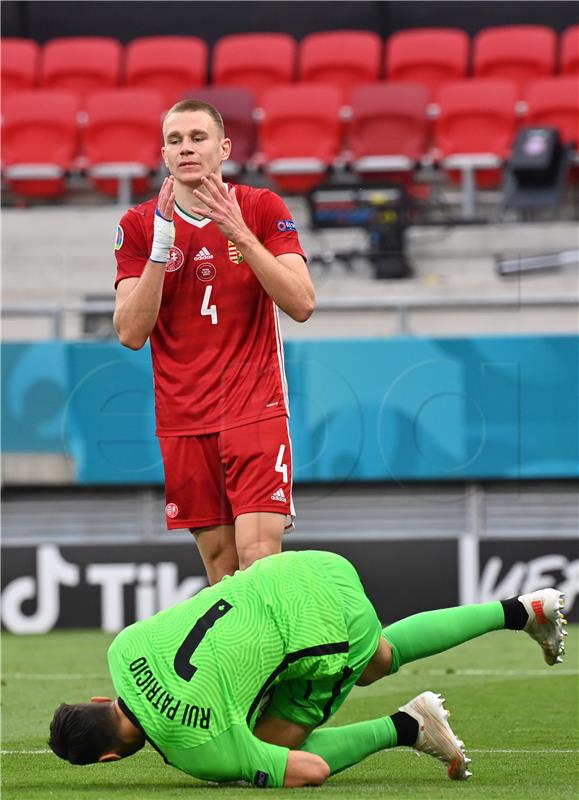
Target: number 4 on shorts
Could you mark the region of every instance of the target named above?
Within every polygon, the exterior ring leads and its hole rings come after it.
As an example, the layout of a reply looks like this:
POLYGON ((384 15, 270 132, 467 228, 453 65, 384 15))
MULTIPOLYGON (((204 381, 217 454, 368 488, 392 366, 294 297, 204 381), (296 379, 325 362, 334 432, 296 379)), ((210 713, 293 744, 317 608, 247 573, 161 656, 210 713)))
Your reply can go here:
POLYGON ((283 482, 286 483, 288 482, 288 467, 286 463, 283 463, 286 445, 282 444, 279 449, 278 453, 275 467, 275 471, 281 473, 283 477, 283 482))

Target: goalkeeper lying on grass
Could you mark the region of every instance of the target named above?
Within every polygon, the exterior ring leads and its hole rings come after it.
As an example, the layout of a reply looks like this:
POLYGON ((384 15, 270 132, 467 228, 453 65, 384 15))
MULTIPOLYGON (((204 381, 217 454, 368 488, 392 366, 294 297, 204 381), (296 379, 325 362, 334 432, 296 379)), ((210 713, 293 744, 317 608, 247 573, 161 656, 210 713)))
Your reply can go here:
POLYGON ((123 630, 110 645, 108 660, 117 700, 95 696, 90 703, 62 704, 53 715, 49 743, 54 753, 74 764, 114 761, 133 754, 149 741, 167 763, 197 778, 213 781, 245 780, 258 786, 293 787, 322 784, 330 776, 383 749, 407 745, 443 761, 452 780, 464 780, 470 776, 463 744, 450 729, 440 696, 429 691, 419 695, 391 715, 346 726, 319 729, 341 706, 354 685, 367 685, 420 658, 439 653, 488 632, 500 629, 525 630, 541 645, 548 664, 560 663, 564 650, 563 594, 551 588, 512 599, 426 612, 399 621, 383 629, 351 563, 332 553, 308 551, 272 555, 208 588, 188 600, 123 630))

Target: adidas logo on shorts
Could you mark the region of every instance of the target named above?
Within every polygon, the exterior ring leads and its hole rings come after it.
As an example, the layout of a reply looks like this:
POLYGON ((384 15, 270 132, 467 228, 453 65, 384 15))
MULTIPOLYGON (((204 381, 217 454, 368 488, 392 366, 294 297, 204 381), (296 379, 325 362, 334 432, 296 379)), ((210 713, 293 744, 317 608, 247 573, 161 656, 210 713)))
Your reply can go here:
POLYGON ((206 247, 202 247, 194 257, 193 261, 200 261, 209 259, 213 259, 213 255, 206 247))
POLYGON ((286 502, 286 498, 282 488, 280 488, 271 496, 271 500, 273 500, 281 502, 286 502))

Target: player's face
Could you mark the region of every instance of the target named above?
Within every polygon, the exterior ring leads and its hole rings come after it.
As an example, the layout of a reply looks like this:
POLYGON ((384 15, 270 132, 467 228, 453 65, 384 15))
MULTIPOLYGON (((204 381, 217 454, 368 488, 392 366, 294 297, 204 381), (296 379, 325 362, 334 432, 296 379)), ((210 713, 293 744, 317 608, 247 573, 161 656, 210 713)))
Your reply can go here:
POLYGON ((203 111, 186 111, 172 113, 164 122, 164 145, 162 152, 166 166, 177 181, 189 185, 198 186, 202 177, 212 173, 221 174, 221 164, 230 154, 230 139, 222 138, 216 124, 210 115, 203 111))

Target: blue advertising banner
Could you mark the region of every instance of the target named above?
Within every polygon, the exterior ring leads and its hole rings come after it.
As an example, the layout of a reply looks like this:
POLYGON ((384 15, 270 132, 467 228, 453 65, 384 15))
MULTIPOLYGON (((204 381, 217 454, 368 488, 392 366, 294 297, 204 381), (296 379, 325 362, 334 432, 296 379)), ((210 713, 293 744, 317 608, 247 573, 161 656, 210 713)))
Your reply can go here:
MULTIPOLYGON (((285 349, 290 398, 295 481, 378 480, 395 481, 548 478, 567 478, 579 476, 578 338, 573 336, 529 336, 428 339, 348 340, 295 341, 287 343, 285 349)), ((130 484, 163 482, 163 469, 155 435, 153 385, 148 347, 136 353, 113 343, 43 343, 2 345, 2 431, 4 453, 62 453, 72 457, 77 484, 130 484)))

